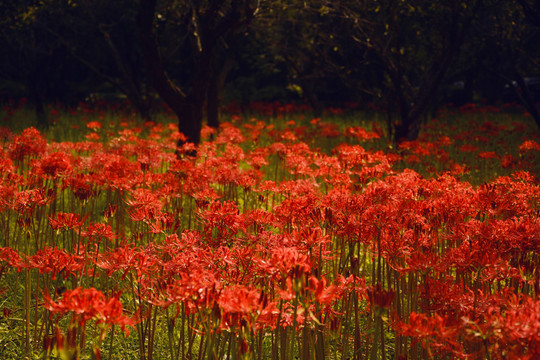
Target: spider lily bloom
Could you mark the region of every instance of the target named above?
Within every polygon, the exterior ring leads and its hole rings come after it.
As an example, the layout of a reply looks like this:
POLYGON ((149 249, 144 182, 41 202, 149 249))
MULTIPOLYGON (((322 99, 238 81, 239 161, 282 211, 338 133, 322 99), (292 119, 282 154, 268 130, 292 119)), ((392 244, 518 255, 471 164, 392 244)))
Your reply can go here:
POLYGON ((58 302, 53 301, 47 293, 44 297, 45 303, 44 307, 54 314, 63 315, 67 313, 73 313, 73 318, 72 322, 76 322, 82 328, 89 320, 96 320, 97 324, 103 323, 109 325, 118 325, 128 334, 130 333, 126 327, 135 325, 137 321, 135 317, 130 317, 123 315, 123 308, 118 295, 108 298, 100 291, 94 288, 84 289, 80 287, 73 290, 67 290, 58 302))
POLYGON ((197 211, 204 224, 204 230, 210 239, 215 232, 215 242, 220 242, 235 235, 239 232, 245 232, 245 226, 244 217, 240 215, 238 207, 234 202, 226 201, 223 202, 215 201, 210 204, 208 209, 197 211))
POLYGON ((377 139, 381 137, 376 131, 368 131, 363 128, 359 126, 355 127, 348 127, 345 131, 345 135, 349 137, 353 137, 355 138, 359 141, 365 141, 373 139, 377 139))
POLYGON ((525 153, 525 152, 533 150, 540 151, 540 143, 537 142, 533 140, 525 140, 519 147, 520 154, 521 153, 525 153))
POLYGON ((395 297, 395 293, 392 289, 386 290, 382 289, 381 283, 378 283, 374 286, 368 287, 366 291, 367 293, 368 300, 372 308, 377 308, 381 309, 388 308, 392 305, 395 297))
POLYGON ((85 221, 87 216, 81 219, 80 214, 58 212, 56 215, 56 218, 48 217, 51 227, 58 232, 67 229, 76 229, 81 228, 85 221))
POLYGON ((327 281, 324 277, 320 280, 313 276, 309 276, 309 285, 307 290, 313 294, 317 303, 325 305, 331 305, 334 301, 334 300, 338 299, 341 291, 338 286, 332 285, 327 286, 327 281))
POLYGON ((153 220, 161 217, 161 210, 163 206, 162 202, 157 194, 147 189, 139 188, 132 192, 131 193, 131 199, 125 202, 131 207, 128 211, 130 218, 134 221, 153 220))
POLYGON ((454 353, 459 357, 464 355, 462 347, 457 341, 459 333, 459 329, 456 325, 452 325, 447 317, 441 316, 437 314, 430 316, 421 313, 411 312, 409 319, 409 323, 400 323, 395 326, 399 332, 403 335, 412 337, 415 342, 421 341, 423 346, 427 348, 429 355, 434 350, 443 354, 454 353))
POLYGON ((85 229, 81 231, 81 236, 93 239, 98 241, 104 238, 110 240, 114 240, 119 236, 115 233, 114 233, 111 226, 106 224, 98 223, 90 223, 85 229))
POLYGON ((50 204, 54 199, 54 189, 38 188, 36 189, 25 190, 15 193, 15 195, 12 204, 10 204, 13 210, 22 215, 31 214, 37 206, 42 206, 50 204))
POLYGON ((139 281, 142 275, 148 274, 154 271, 156 267, 161 261, 154 255, 155 249, 151 246, 140 249, 135 248, 125 245, 127 246, 116 248, 113 252, 109 252, 99 255, 99 258, 95 262, 97 267, 107 271, 108 276, 117 271, 123 271, 122 279, 123 281, 131 269, 136 271, 137 280, 139 281))
POLYGON ((72 175, 64 179, 63 178, 63 182, 64 188, 68 188, 72 191, 76 198, 83 202, 87 200, 95 194, 95 192, 92 187, 87 175, 78 174, 76 175, 72 175))
POLYGON ((66 153, 62 152, 53 152, 55 153, 48 154, 37 163, 39 170, 49 178, 55 178, 59 176, 63 176, 68 175, 72 170, 72 160, 66 153))
POLYGON ((8 209, 14 202, 15 197, 17 192, 18 192, 16 185, 11 185, 13 184, 6 185, 0 184, 0 213, 8 209))
POLYGON ((86 128, 96 131, 98 131, 96 130, 102 128, 102 124, 100 122, 96 121, 91 121, 86 124, 86 128))
MULTIPOLYGON (((25 264, 24 263, 21 259, 17 251, 13 250, 14 249, 7 247, 3 247, 5 248, 0 248, 0 261, 5 261, 9 267, 16 267, 19 272, 21 271, 25 264)), ((3 272, 3 266, 0 266, 0 272, 3 272)))
POLYGON ((23 161, 25 157, 29 157, 42 155, 46 151, 47 147, 47 141, 36 128, 31 127, 26 129, 18 136, 16 136, 10 144, 8 149, 10 158, 14 160, 23 161))
POLYGON ((189 314, 205 309, 212 309, 218 298, 221 291, 222 286, 214 272, 200 268, 188 269, 180 274, 180 279, 167 286, 165 290, 159 293, 152 302, 157 305, 165 308, 173 304, 184 303, 186 307, 186 312, 189 314))
POLYGON ((272 318, 276 309, 274 304, 268 302, 268 298, 264 292, 260 292, 255 289, 251 289, 241 285, 234 285, 222 290, 217 301, 220 310, 222 327, 227 328, 242 327, 245 323, 250 328, 254 327, 260 315, 266 318, 265 323, 270 324, 274 323, 267 318, 272 318))
POLYGON ((71 254, 61 249, 50 247, 46 247, 40 250, 34 255, 27 258, 28 265, 25 267, 38 269, 40 273, 52 273, 52 279, 54 280, 57 274, 64 271, 64 278, 67 278, 69 274, 72 274, 78 276, 84 265, 83 256, 71 254))
MULTIPOLYGON (((536 359, 540 357, 540 300, 523 295, 519 295, 511 294, 502 307, 490 307, 487 312, 485 329, 493 336, 486 340, 493 344, 492 349, 493 355, 504 352, 506 356, 495 355, 494 358, 536 359)), ((465 324, 469 325, 468 329, 473 335, 478 336, 478 325, 469 321, 468 319, 462 319, 465 324)))

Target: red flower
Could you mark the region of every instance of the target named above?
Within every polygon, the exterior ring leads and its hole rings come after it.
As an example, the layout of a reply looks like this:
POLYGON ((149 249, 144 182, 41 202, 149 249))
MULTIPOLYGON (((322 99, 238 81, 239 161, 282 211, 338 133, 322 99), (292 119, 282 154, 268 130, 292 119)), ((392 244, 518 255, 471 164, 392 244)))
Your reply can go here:
POLYGON ((99 223, 92 223, 86 227, 86 230, 81 231, 81 236, 91 238, 95 240, 100 240, 101 238, 105 238, 109 240, 114 240, 118 236, 113 231, 110 225, 99 223))
POLYGON ((537 142, 533 140, 525 140, 519 147, 519 151, 522 153, 532 150, 540 151, 540 144, 537 142))
POLYGON ((42 154, 46 151, 47 147, 47 141, 36 128, 31 127, 24 130, 20 135, 15 137, 9 147, 9 154, 12 160, 23 160, 27 156, 37 156, 42 154))
POLYGON ((110 325, 120 325, 123 330, 126 330, 126 326, 133 326, 136 322, 135 318, 131 318, 123 315, 123 308, 117 296, 109 298, 106 298, 104 294, 94 288, 84 289, 79 287, 73 290, 67 290, 61 300, 57 302, 52 301, 49 295, 45 295, 45 308, 54 313, 62 315, 70 312, 74 312, 74 320, 82 327, 87 322, 94 319, 99 323, 104 323, 110 325))
POLYGON ((142 275, 152 271, 159 260, 154 256, 152 247, 144 249, 131 248, 128 246, 118 248, 113 252, 102 254, 96 262, 97 266, 107 271, 107 275, 111 275, 113 272, 122 270, 123 272, 122 279, 124 279, 129 271, 135 270, 137 275, 137 279, 140 279, 142 275))
POLYGON ((14 249, 7 247, 3 247, 5 248, 0 248, 0 261, 4 261, 7 262, 8 266, 13 267, 17 267, 18 271, 20 271, 24 264, 23 263, 17 251, 13 250, 14 249))
POLYGON ((63 213, 61 212, 56 214, 56 219, 48 216, 51 227, 55 230, 60 231, 66 229, 76 229, 81 227, 84 223, 87 217, 81 219, 79 214, 69 213, 63 213))
POLYGON ((241 325, 243 320, 252 325, 254 320, 264 312, 267 311, 268 301, 264 293, 260 293, 258 290, 246 288, 245 286, 239 285, 235 285, 224 289, 220 293, 219 298, 217 302, 220 308, 223 324, 221 325, 227 328, 241 325))
POLYGON ((68 174, 72 170, 71 160, 68 155, 62 152, 54 152, 44 157, 39 163, 39 169, 46 175, 52 178, 62 175, 68 174))
POLYGON ((102 124, 100 122, 96 121, 91 121, 86 124, 87 128, 94 130, 96 130, 102 128, 102 124))
POLYGON ((81 256, 70 254, 63 250, 51 247, 46 247, 40 250, 35 255, 28 257, 28 267, 38 269, 40 273, 52 273, 52 279, 54 280, 57 274, 65 270, 64 276, 66 279, 69 274, 77 275, 83 267, 83 260, 81 256))
POLYGON ((459 333, 459 329, 455 325, 451 325, 446 317, 435 314, 431 317, 421 313, 411 312, 408 324, 401 323, 396 326, 398 331, 403 335, 409 336, 417 341, 421 341, 423 346, 429 350, 433 349, 442 353, 452 352, 456 354, 461 354, 460 346, 457 342, 457 337, 459 333))

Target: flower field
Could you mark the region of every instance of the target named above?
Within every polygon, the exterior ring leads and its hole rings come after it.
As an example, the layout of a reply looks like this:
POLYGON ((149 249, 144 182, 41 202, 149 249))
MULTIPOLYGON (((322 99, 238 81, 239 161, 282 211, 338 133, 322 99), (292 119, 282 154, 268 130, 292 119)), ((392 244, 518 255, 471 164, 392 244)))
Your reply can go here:
POLYGON ((291 115, 261 119, 233 116, 216 131, 205 127, 196 158, 185 156, 193 147, 175 148, 180 135, 173 122, 134 123, 122 118, 113 125, 103 118, 89 118, 68 130, 80 132, 80 139, 53 141, 31 126, 15 134, 4 128, 0 134, 0 358, 7 359, 336 359, 540 359, 540 192, 539 179, 540 139, 527 132, 522 120, 490 121, 491 114, 466 107, 458 116, 469 120, 466 126, 437 119, 428 124, 422 138, 393 149, 384 146, 382 125, 359 126, 291 115))

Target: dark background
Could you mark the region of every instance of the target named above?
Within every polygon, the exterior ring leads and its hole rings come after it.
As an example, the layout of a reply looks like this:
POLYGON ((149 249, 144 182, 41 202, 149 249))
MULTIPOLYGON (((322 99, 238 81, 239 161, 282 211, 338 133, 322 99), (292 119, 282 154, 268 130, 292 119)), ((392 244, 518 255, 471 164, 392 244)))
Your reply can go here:
POLYGON ((232 0, 224 1, 86 0, 18 0, 0 2, 0 102, 26 98, 35 109, 40 126, 47 126, 46 104, 73 106, 82 101, 121 101, 127 98, 143 118, 150 118, 162 98, 179 116, 186 112, 193 123, 204 121, 217 127, 220 109, 231 104, 243 108, 256 101, 307 102, 316 113, 327 107, 353 103, 360 107, 375 107, 386 112, 395 138, 416 138, 420 120, 444 104, 462 105, 471 102, 501 103, 514 101, 522 105, 540 124, 537 103, 540 99, 540 4, 536 0, 408 1, 377 0, 299 1, 232 0), (176 107, 166 96, 167 87, 174 90, 180 105, 176 107), (153 44, 144 44, 145 33, 157 41, 153 44), (154 44, 159 51, 158 58, 150 52, 154 44), (169 82, 159 84, 160 74, 169 82))

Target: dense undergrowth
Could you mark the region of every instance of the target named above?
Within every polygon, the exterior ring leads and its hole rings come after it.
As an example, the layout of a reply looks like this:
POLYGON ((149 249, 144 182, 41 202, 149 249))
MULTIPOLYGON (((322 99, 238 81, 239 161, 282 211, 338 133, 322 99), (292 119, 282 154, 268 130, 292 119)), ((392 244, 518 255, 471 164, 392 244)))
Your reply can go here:
MULTIPOLYGON (((272 108, 272 115, 231 115, 218 131, 205 127, 197 158, 175 156, 178 133, 166 114, 154 122, 138 123, 128 115, 85 108, 69 111, 53 110, 54 125, 44 133, 30 127, 15 133, 4 127, 1 134, 0 232, 0 358, 209 359, 407 359, 448 358, 533 359, 540 356, 540 196, 538 174, 540 142, 527 118, 470 106, 457 113, 447 111, 425 126, 421 139, 392 148, 384 138, 384 125, 359 113, 344 113, 336 109, 319 118, 272 108)), ((5 108, 4 122, 14 124, 25 109, 5 108)))

